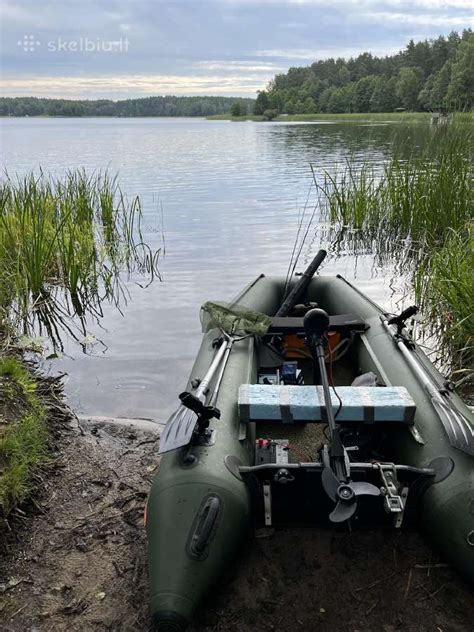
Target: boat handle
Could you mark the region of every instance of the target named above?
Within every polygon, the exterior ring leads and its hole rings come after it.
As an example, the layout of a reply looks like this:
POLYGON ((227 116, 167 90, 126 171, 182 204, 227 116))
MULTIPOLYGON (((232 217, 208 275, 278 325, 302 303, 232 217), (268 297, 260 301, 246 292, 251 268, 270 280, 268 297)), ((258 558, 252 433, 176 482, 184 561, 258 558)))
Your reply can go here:
POLYGON ((220 502, 218 497, 213 496, 208 499, 202 509, 201 514, 192 539, 192 549, 197 553, 202 553, 205 549, 208 543, 218 516, 220 507, 220 502))

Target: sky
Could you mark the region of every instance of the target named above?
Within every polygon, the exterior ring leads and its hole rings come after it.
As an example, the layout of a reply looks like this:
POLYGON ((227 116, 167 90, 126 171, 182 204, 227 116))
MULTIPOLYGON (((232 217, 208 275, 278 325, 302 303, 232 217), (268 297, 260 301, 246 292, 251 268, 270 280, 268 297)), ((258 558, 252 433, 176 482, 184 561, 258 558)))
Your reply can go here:
POLYGON ((70 98, 104 98, 119 99, 168 94, 189 95, 255 96, 257 90, 264 88, 275 74, 286 71, 290 66, 307 65, 318 59, 354 56, 367 50, 377 55, 392 54, 403 48, 410 39, 419 40, 474 26, 474 2, 470 0, 135 0, 3 0, 1 7, 0 71, 3 96, 28 96, 70 98))

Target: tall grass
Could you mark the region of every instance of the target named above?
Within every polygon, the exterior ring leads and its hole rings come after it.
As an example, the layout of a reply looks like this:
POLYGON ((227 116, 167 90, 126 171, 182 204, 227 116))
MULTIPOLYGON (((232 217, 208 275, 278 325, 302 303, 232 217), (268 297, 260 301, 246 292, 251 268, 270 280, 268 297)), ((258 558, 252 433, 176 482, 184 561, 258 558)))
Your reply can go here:
MULTIPOLYGON (((431 137, 420 147, 413 147, 409 157, 403 157, 399 142, 394 142, 394 154, 386 164, 379 166, 358 165, 349 160, 335 176, 326 173, 323 184, 316 184, 323 195, 323 211, 332 225, 331 237, 336 248, 359 252, 374 252, 378 266, 395 265, 398 272, 410 280, 416 297, 429 317, 428 333, 437 335, 445 358, 448 357, 453 371, 463 370, 469 365, 472 369, 473 351, 472 253, 473 199, 474 168, 472 163, 473 135, 472 127, 466 122, 428 131, 431 137)), ((406 156, 407 141, 402 146, 406 156)))
POLYGON ((461 379, 471 376, 474 368, 474 293, 473 289, 474 253, 474 230, 472 224, 466 234, 450 230, 444 244, 439 250, 435 250, 430 257, 426 257, 420 266, 415 271, 414 277, 415 297, 426 317, 426 329, 428 334, 437 336, 443 342, 442 349, 447 352, 447 357, 452 359, 453 374, 461 379))
POLYGON ((21 179, 13 179, 7 176, 0 185, 0 321, 9 321, 27 331, 37 326, 45 330, 54 342, 59 343, 59 328, 71 328, 66 322, 70 316, 84 317, 88 313, 99 313, 101 300, 113 301, 118 305, 125 294, 122 275, 137 271, 152 279, 157 273, 158 252, 153 252, 144 242, 141 229, 141 211, 139 198, 128 200, 119 189, 116 179, 104 174, 87 175, 85 171, 74 171, 59 179, 45 174, 30 174, 21 179))
POLYGON ((348 122, 399 122, 403 123, 414 122, 430 122, 431 113, 425 112, 404 112, 370 113, 310 113, 279 116, 277 120, 286 121, 323 121, 348 122))

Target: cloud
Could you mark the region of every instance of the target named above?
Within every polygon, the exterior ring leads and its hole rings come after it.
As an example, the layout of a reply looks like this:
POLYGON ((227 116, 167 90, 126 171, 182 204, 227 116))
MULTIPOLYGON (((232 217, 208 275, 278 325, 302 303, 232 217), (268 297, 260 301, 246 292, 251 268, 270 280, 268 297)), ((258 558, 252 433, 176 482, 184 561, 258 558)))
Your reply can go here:
MULTIPOLYGON (((376 7, 382 5, 398 7, 402 6, 406 7, 434 9, 438 8, 443 9, 472 9, 472 0, 387 0, 383 1, 375 0, 332 0, 331 6, 359 6, 364 5, 376 7)), ((319 6, 328 7, 328 0, 220 0, 221 2, 231 4, 255 4, 259 4, 263 6, 277 5, 300 6, 319 6)))
POLYGON ((446 14, 430 14, 415 15, 411 13, 399 13, 393 12, 381 11, 370 13, 362 13, 362 17, 378 22, 385 21, 401 24, 422 26, 426 27, 431 26, 439 27, 442 30, 454 28, 465 28, 474 25, 474 19, 472 14, 465 14, 457 16, 450 16, 446 14))
POLYGON ((118 94, 123 98, 131 98, 131 96, 172 95, 191 95, 206 94, 236 96, 244 95, 253 97, 257 90, 264 88, 266 83, 261 76, 249 73, 244 75, 229 74, 224 77, 217 75, 129 75, 74 77, 63 76, 11 78, 3 81, 2 92, 4 96, 20 96, 33 94, 39 97, 78 98, 118 98, 118 94))
POLYGON ((472 0, 413 0, 413 2, 405 0, 392 0, 391 3, 396 6, 405 6, 410 5, 421 8, 426 8, 430 10, 433 10, 437 8, 444 9, 451 9, 455 8, 464 9, 468 9, 472 11, 473 7, 472 0))
POLYGON ((279 66, 271 62, 245 61, 228 61, 224 60, 216 61, 210 61, 204 60, 195 63, 197 69, 214 70, 221 70, 229 72, 233 72, 237 69, 247 72, 270 74, 284 70, 286 66, 279 66))
POLYGON ((83 0, 42 0, 40 7, 37 0, 5 0, 3 4, 0 45, 3 73, 8 78, 5 88, 22 94, 47 95, 51 89, 56 96, 75 94, 86 98, 99 95, 137 96, 150 93, 196 93, 248 95, 265 86, 274 74, 285 71, 290 66, 307 64, 329 57, 351 57, 368 50, 378 56, 399 52, 410 39, 432 38, 455 29, 460 30, 473 24, 472 3, 468 0, 276 0, 83 0), (82 37, 94 40, 115 41, 125 37, 131 42, 126 54, 105 54, 56 50, 53 55, 46 44, 57 39, 78 40, 82 37), (18 45, 27 34, 42 43, 31 54, 18 45))
MULTIPOLYGON (((257 57, 305 61, 309 63, 320 59, 324 59, 332 57, 340 57, 347 58, 356 56, 367 50, 363 46, 355 47, 334 46, 330 48, 304 49, 281 49, 259 50, 252 52, 257 57)), ((382 55, 394 54, 398 52, 400 48, 399 46, 389 47, 385 46, 379 47, 372 47, 370 52, 375 55, 382 55)))

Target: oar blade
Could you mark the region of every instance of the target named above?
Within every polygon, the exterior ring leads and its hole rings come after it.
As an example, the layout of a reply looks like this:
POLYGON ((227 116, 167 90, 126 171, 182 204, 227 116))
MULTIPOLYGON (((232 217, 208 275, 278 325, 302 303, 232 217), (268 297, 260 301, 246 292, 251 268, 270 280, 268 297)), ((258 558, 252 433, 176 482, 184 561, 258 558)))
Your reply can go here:
POLYGON ((191 440, 197 420, 197 416, 193 411, 181 405, 169 418, 163 431, 160 437, 160 445, 158 453, 162 454, 188 445, 191 440))
POLYGON ((440 418, 447 435, 452 446, 470 455, 474 455, 474 427, 472 421, 466 417, 463 413, 447 403, 440 397, 434 396, 430 399, 440 418))

